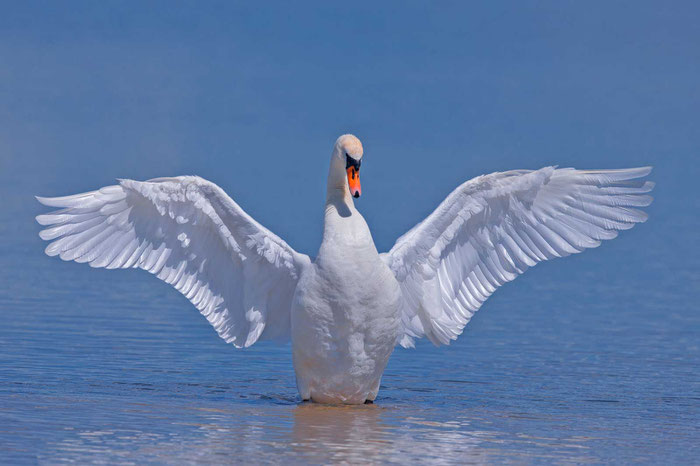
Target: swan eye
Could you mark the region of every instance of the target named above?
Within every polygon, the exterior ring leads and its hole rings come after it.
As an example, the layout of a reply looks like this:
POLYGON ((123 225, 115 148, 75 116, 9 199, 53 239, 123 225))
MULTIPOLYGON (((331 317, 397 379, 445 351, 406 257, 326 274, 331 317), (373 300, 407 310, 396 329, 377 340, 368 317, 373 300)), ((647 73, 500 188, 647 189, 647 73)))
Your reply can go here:
POLYGON ((355 159, 348 154, 346 152, 346 169, 350 168, 351 166, 355 167, 355 169, 359 171, 361 163, 361 161, 355 159))

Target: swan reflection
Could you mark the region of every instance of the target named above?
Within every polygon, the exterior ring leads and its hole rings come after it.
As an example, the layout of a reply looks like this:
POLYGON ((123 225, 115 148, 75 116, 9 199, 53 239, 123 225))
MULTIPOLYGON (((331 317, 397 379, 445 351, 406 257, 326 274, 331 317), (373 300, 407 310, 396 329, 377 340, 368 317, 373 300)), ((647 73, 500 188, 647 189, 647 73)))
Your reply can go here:
POLYGON ((385 457, 385 452, 392 446, 389 439, 391 427, 381 418, 386 410, 376 405, 346 406, 328 406, 306 403, 298 406, 293 410, 293 427, 291 433, 291 441, 295 452, 302 454, 312 461, 375 461, 385 457))
MULTIPOLYGON (((451 463, 483 463, 505 458, 517 459, 536 458, 538 448, 545 447, 550 452, 561 449, 559 458, 572 461, 590 461, 583 439, 537 438, 519 434, 480 430, 471 426, 469 413, 454 412, 450 419, 436 419, 420 409, 381 405, 333 406, 304 403, 299 405, 252 406, 223 409, 204 407, 186 407, 173 418, 161 418, 157 427, 106 430, 88 429, 76 430, 51 448, 54 453, 41 459, 50 462, 62 461, 87 462, 97 454, 105 461, 145 460, 159 462, 252 462, 256 463, 279 462, 328 463, 428 462, 432 464, 451 463)), ((143 407, 138 414, 147 420, 163 412, 156 406, 143 407)))
POLYGON ((463 426, 456 422, 434 422, 417 417, 405 417, 399 410, 379 405, 349 406, 327 406, 311 404, 301 404, 293 410, 292 444, 295 452, 304 456, 306 460, 325 462, 358 462, 403 461, 422 459, 430 459, 437 462, 458 460, 485 461, 485 451, 478 448, 485 433, 465 431, 463 426))

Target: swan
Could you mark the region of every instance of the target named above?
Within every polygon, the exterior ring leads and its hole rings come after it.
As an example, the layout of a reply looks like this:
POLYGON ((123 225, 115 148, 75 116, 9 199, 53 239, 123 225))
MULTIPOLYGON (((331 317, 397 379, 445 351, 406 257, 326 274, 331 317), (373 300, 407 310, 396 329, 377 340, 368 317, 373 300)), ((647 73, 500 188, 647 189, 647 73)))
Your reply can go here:
POLYGON ((218 185, 196 176, 157 178, 142 182, 127 179, 95 191, 62 197, 36 197, 41 204, 60 209, 35 217, 44 228, 39 236, 49 242, 45 254, 104 268, 141 268, 175 287, 205 316, 221 338, 237 347, 248 347, 261 340, 290 341, 300 398, 323 403, 361 404, 375 401, 387 361, 396 346, 413 347, 415 339, 425 337, 436 345, 448 344, 459 336, 472 316, 496 289, 539 262, 592 248, 647 219, 647 214, 637 208, 650 205, 653 183, 642 179, 652 171, 650 167, 610 170, 584 170, 550 167, 533 170, 515 170, 479 176, 457 187, 428 217, 398 239, 389 252, 378 253, 368 227, 353 201, 361 195, 360 174, 364 149, 359 139, 348 133, 338 138, 333 148, 328 175, 322 243, 315 259, 296 251, 246 213, 218 185))

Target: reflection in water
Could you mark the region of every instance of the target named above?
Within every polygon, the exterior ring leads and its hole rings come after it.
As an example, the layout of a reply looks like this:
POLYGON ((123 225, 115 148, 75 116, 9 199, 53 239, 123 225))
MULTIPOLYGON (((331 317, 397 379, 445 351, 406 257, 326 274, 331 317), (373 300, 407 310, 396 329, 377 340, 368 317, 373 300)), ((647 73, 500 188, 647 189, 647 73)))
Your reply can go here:
POLYGON ((178 423, 178 427, 190 427, 177 433, 145 432, 134 430, 99 430, 75 432, 62 442, 53 447, 54 455, 44 460, 86 461, 98 455, 103 459, 117 460, 196 461, 214 462, 234 459, 264 462, 284 458, 313 463, 344 462, 355 463, 380 462, 400 462, 421 460, 482 462, 487 459, 487 450, 478 448, 480 441, 494 435, 484 432, 465 432, 459 424, 430 421, 412 416, 406 417, 397 409, 374 406, 324 406, 307 403, 270 410, 269 406, 241 410, 193 409, 200 422, 178 423))
POLYGON ((303 403, 294 409, 294 423, 292 437, 295 451, 313 462, 367 462, 390 461, 400 462, 420 459, 477 461, 484 459, 484 452, 474 448, 480 441, 475 432, 462 432, 457 424, 432 422, 413 417, 403 418, 397 409, 382 407, 378 405, 352 406, 325 406, 303 403))
MULTIPOLYGON (((226 410, 211 408, 190 408, 161 419, 160 426, 168 427, 163 431, 130 429, 74 430, 61 442, 51 446, 52 455, 38 459, 51 462, 89 462, 97 457, 106 462, 125 461, 188 462, 193 461, 210 463, 238 461, 260 462, 298 461, 306 463, 372 463, 381 462, 482 463, 507 459, 555 459, 577 462, 596 461, 587 455, 584 439, 571 439, 565 443, 557 439, 472 429, 464 416, 458 416, 460 420, 436 421, 417 416, 413 408, 370 406, 325 406, 305 403, 300 405, 272 406, 259 406, 242 409, 226 410), (182 422, 186 418, 192 422, 182 422)), ((154 426, 153 417, 158 410, 141 409, 145 425, 154 426)))
MULTIPOLYGON (((105 461, 142 461, 179 462, 187 461, 224 462, 234 460, 264 462, 278 461, 282 459, 315 463, 342 462, 353 463, 425 461, 442 462, 482 462, 487 460, 488 450, 478 447, 481 441, 494 436, 490 433, 465 430, 462 425, 455 422, 442 423, 405 415, 400 409, 375 406, 326 406, 304 403, 276 408, 262 406, 241 410, 226 410, 206 408, 189 409, 198 422, 180 423, 170 432, 139 431, 135 429, 76 430, 60 443, 52 446, 53 455, 41 459, 48 461, 85 462, 98 456, 105 461)), ((154 413, 142 409, 141 414, 149 420, 154 413)), ((185 413, 179 412, 178 418, 182 418, 185 413)))
POLYGON ((374 461, 384 457, 390 445, 388 438, 391 429, 382 418, 384 409, 376 405, 348 406, 326 406, 309 403, 303 403, 293 409, 293 426, 291 438, 294 451, 307 457, 312 461, 374 461))

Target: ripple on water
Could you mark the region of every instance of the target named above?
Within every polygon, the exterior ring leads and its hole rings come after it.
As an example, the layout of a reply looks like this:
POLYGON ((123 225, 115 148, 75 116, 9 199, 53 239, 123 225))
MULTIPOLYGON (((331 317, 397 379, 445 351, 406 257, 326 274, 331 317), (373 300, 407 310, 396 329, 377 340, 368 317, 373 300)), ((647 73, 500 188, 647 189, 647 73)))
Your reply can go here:
POLYGON ((7 251, 0 279, 12 293, 0 293, 0 463, 36 461, 51 463, 240 462, 481 462, 695 462, 700 444, 696 300, 678 293, 673 275, 625 278, 654 260, 652 250, 644 257, 610 249, 613 262, 626 264, 624 276, 598 280, 599 264, 579 261, 566 272, 579 274, 576 280, 560 280, 558 265, 537 267, 513 285, 498 291, 474 318, 458 341, 448 347, 434 348, 427 343, 412 351, 399 350, 392 356, 375 405, 348 407, 298 403, 289 347, 261 344, 240 352, 222 342, 186 301, 166 286, 133 273, 108 272, 52 261, 21 248, 7 251))

